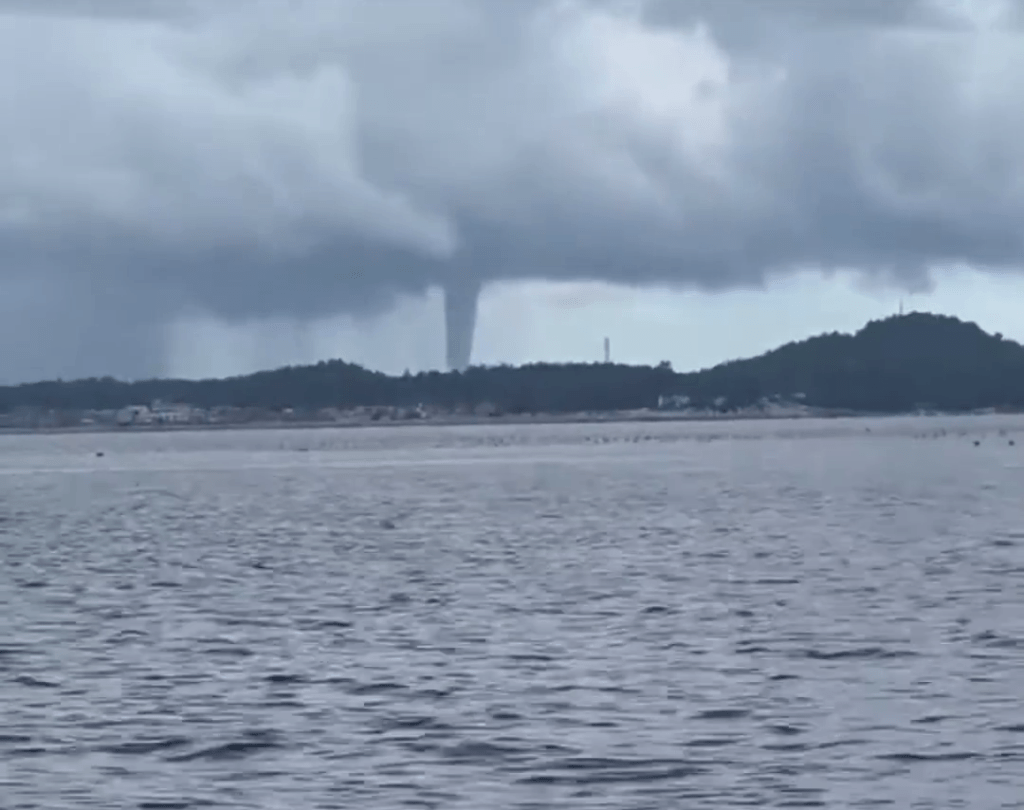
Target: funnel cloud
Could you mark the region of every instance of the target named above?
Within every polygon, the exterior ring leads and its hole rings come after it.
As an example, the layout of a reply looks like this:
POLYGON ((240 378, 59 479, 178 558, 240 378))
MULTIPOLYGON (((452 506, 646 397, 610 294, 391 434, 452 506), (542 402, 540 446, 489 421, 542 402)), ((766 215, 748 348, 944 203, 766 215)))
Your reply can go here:
POLYGON ((139 376, 162 373, 168 326, 192 312, 227 323, 381 314, 406 297, 444 290, 446 362, 456 369, 471 363, 478 294, 495 282, 542 279, 715 291, 760 286, 787 272, 851 270, 913 288, 951 266, 1017 273, 1024 257, 1024 57, 1021 0, 388 0, 0 0, 0 310, 0 340, 19 349, 0 356, 0 378, 12 379, 99 374, 139 376))
POLYGON ((444 289, 446 341, 446 361, 449 369, 462 371, 470 365, 480 286, 476 278, 451 283, 444 289))

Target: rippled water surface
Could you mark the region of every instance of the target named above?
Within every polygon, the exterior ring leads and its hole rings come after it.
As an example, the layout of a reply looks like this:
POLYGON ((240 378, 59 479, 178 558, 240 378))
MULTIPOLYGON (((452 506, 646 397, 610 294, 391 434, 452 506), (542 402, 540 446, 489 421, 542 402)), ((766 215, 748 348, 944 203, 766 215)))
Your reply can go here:
POLYGON ((980 418, 680 425, 600 425, 28 436, 0 440, 0 808, 79 808, 346 808, 622 808, 831 807, 1024 808, 1024 421, 980 418))

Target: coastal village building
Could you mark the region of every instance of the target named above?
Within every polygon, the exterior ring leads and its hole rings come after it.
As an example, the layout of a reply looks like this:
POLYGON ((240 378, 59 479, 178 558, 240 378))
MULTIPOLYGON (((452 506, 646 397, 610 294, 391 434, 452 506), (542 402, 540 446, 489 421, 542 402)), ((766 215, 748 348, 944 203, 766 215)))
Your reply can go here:
POLYGON ((189 405, 181 404, 169 404, 157 401, 150 406, 142 405, 134 405, 126 407, 118 411, 116 417, 116 423, 121 426, 140 425, 158 425, 189 424, 193 419, 193 410, 189 405))

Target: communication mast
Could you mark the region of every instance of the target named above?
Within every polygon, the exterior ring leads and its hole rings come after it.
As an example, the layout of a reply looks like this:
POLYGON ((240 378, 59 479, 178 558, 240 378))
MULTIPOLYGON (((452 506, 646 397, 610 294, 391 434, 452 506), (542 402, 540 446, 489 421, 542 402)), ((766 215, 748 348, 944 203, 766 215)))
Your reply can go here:
POLYGON ((611 361, 610 348, 610 340, 607 336, 604 339, 604 363, 608 365, 611 361))

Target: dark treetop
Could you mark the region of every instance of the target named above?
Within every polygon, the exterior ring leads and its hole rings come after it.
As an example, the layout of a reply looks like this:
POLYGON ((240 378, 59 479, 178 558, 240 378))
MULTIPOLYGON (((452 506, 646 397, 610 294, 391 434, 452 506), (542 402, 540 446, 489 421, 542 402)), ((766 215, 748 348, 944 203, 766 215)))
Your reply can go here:
POLYGON ((463 372, 431 372, 393 377, 338 360, 217 380, 158 379, 128 383, 109 378, 34 383, 0 388, 0 413, 26 408, 72 411, 113 409, 157 400, 186 403, 198 407, 234 406, 264 409, 422 405, 456 408, 487 404, 508 413, 601 411, 655 407, 661 395, 686 395, 693 406, 724 410, 751 405, 765 398, 794 399, 822 408, 875 412, 899 412, 922 408, 957 411, 994 407, 1024 408, 1024 347, 952 317, 915 313, 871 322, 854 335, 832 333, 789 344, 759 356, 688 373, 676 373, 667 362, 652 367, 611 364, 535 364, 518 367, 473 367, 463 372))

